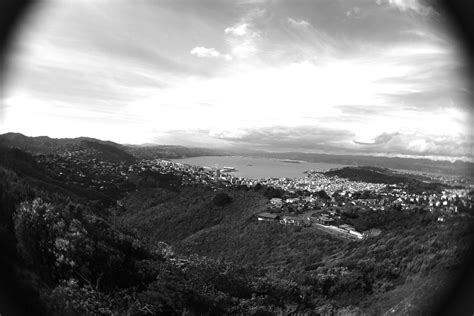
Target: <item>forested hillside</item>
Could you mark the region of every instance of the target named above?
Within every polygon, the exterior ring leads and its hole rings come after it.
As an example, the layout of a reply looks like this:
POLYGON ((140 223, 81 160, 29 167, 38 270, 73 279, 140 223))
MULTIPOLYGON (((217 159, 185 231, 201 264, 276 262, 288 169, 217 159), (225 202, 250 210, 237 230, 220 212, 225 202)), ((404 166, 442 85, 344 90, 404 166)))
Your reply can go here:
POLYGON ((261 311, 283 312, 289 310, 304 310, 312 307, 311 303, 302 299, 302 288, 295 285, 289 288, 285 282, 266 277, 261 272, 221 261, 217 261, 197 256, 183 257, 175 255, 171 247, 159 241, 139 238, 131 231, 117 228, 105 217, 98 215, 98 210, 74 198, 42 189, 22 179, 13 171, 0 166, 1 218, 2 222, 0 239, 5 256, 1 258, 2 279, 6 280, 2 305, 6 310, 21 315, 74 315, 81 314, 106 315, 193 314, 210 314, 237 313, 251 314, 261 311))
MULTIPOLYGON (((318 305, 324 303, 327 308, 343 309, 349 306, 370 314, 378 315, 397 305, 397 309, 409 308, 411 314, 426 309, 434 311, 437 305, 428 302, 435 297, 441 298, 448 279, 456 276, 458 264, 463 261, 474 232, 471 218, 456 219, 440 224, 433 215, 422 213, 405 213, 395 210, 388 210, 377 214, 380 223, 387 219, 383 235, 358 242, 333 237, 316 229, 282 225, 257 221, 255 215, 264 209, 265 199, 261 192, 245 191, 226 191, 233 198, 231 203, 222 207, 213 206, 212 198, 216 193, 211 190, 186 189, 176 195, 160 190, 133 193, 124 201, 125 208, 117 220, 121 226, 135 228, 138 235, 155 240, 166 240, 179 252, 186 255, 196 254, 241 265, 250 265, 263 270, 269 277, 286 280, 309 289, 318 305)), ((368 216, 360 220, 371 220, 368 216)))
POLYGON ((122 162, 129 163, 137 160, 134 156, 125 151, 126 147, 122 145, 108 141, 104 141, 96 139, 84 137, 74 138, 51 138, 46 136, 34 137, 30 137, 17 133, 7 133, 0 136, 0 146, 11 148, 17 148, 33 154, 42 154, 46 155, 51 154, 75 156, 79 156, 83 159, 99 159, 103 161, 107 161, 119 163, 122 162))
MULTIPOLYGON (((136 315, 169 314, 174 315, 269 314, 364 315, 433 313, 449 289, 450 281, 458 277, 473 237, 472 194, 456 216, 444 216, 421 207, 402 209, 391 204, 377 210, 348 206, 339 210, 341 220, 361 230, 376 227, 383 230, 382 234, 356 241, 328 233, 313 226, 282 225, 279 221, 258 221, 256 215, 268 210, 270 197, 290 197, 298 194, 256 185, 215 186, 211 182, 183 184, 182 178, 191 179, 185 169, 173 174, 170 168, 158 172, 141 165, 128 165, 97 160, 67 159, 59 155, 34 156, 19 149, 1 147, 0 152, 0 242, 6 256, 1 256, 2 279, 6 280, 5 298, 12 303, 19 296, 22 301, 12 306, 16 314, 34 315, 136 315)), ((314 204, 325 204, 340 197, 318 190, 314 204)), ((371 199, 359 192, 352 197, 359 205, 371 199)), ((383 170, 370 168, 363 172, 364 177, 383 170)))
POLYGON ((136 157, 142 159, 147 159, 164 158, 171 159, 192 157, 205 156, 215 156, 234 155, 235 153, 229 151, 213 149, 178 146, 166 145, 154 145, 144 146, 130 145, 127 147, 127 151, 132 154, 136 157))
POLYGON ((416 177, 412 175, 403 174, 405 175, 397 174, 386 168, 364 167, 344 167, 344 168, 328 171, 324 173, 330 176, 336 176, 354 181, 358 181, 374 183, 393 184, 404 184, 409 192, 420 192, 427 191, 440 192, 447 186, 440 183, 417 180, 421 176, 416 177))

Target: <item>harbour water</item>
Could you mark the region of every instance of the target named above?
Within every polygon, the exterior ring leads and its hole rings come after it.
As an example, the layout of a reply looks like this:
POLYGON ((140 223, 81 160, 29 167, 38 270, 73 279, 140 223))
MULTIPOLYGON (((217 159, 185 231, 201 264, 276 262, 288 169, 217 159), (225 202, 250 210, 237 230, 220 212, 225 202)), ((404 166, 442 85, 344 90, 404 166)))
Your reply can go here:
POLYGON ((305 176, 304 171, 311 170, 319 171, 344 167, 344 165, 327 163, 318 163, 278 159, 258 158, 238 156, 204 156, 179 159, 174 159, 173 161, 196 166, 216 168, 231 167, 237 169, 231 174, 238 177, 255 178, 280 178, 284 177, 289 178, 297 178, 305 176))

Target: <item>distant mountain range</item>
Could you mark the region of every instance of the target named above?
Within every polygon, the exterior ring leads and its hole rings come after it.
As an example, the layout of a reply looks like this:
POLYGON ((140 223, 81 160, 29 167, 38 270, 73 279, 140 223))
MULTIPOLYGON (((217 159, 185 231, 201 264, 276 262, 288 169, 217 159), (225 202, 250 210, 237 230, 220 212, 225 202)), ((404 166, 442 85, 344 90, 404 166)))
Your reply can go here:
POLYGON ((94 158, 109 161, 130 163, 137 159, 152 159, 156 158, 171 159, 204 156, 215 156, 240 155, 267 158, 333 163, 357 166, 369 166, 408 170, 431 173, 438 173, 448 175, 461 175, 474 177, 474 163, 459 161, 452 162, 448 161, 437 161, 419 158, 382 157, 359 155, 344 155, 291 152, 271 152, 247 150, 228 150, 166 145, 122 145, 113 142, 84 137, 74 138, 64 138, 58 139, 45 136, 35 137, 30 137, 17 133, 0 134, 0 145, 16 148, 35 154, 64 154, 73 151, 85 158, 94 158))

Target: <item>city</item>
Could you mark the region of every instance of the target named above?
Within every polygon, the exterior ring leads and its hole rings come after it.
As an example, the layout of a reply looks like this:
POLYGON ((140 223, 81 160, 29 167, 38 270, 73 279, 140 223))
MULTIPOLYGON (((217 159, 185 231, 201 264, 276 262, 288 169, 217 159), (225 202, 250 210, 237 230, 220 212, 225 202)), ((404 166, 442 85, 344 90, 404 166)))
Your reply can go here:
POLYGON ((0 315, 67 316, 71 315, 132 316, 168 315, 345 316, 474 315, 474 157, 471 64, 471 23, 474 13, 466 1, 408 0, 288 0, 36 1, 0 1, 5 35, 2 30, 0 125, 0 315))
POLYGON ((153 172, 178 176, 181 181, 180 186, 207 186, 215 190, 223 188, 239 188, 254 189, 272 188, 282 190, 269 193, 268 210, 254 215, 257 220, 297 226, 317 228, 340 237, 358 240, 380 234, 381 230, 375 227, 364 231, 358 231, 352 226, 344 222, 345 215, 353 212, 376 211, 388 209, 396 209, 408 213, 416 212, 433 214, 441 224, 447 217, 464 216, 463 210, 468 210, 472 205, 473 201, 469 191, 473 187, 467 185, 463 188, 447 188, 439 192, 424 192, 420 194, 407 192, 404 184, 387 184, 352 181, 336 176, 326 176, 323 171, 308 170, 302 178, 277 178, 253 179, 234 177, 231 168, 213 168, 188 165, 165 159, 140 160, 132 164, 106 162, 95 159, 87 159, 83 152, 72 151, 60 155, 38 156, 38 163, 53 171, 54 175, 67 183, 87 187, 111 194, 116 194, 125 188, 129 177, 142 172, 153 172))

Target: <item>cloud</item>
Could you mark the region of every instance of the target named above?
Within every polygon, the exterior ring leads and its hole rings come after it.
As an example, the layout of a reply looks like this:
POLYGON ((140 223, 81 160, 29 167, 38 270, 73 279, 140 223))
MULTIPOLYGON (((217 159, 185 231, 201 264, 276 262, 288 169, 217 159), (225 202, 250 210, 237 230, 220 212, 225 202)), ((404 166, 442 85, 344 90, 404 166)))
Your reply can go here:
POLYGON ((394 136, 398 135, 398 133, 384 133, 374 138, 372 142, 363 142, 354 140, 354 143, 361 145, 379 145, 388 143, 394 136))
POLYGON ((152 143, 172 145, 177 145, 193 147, 220 148, 224 148, 229 146, 228 142, 218 139, 210 135, 209 130, 205 129, 175 129, 163 131, 154 129, 150 132, 152 143))
POLYGON ((255 55, 258 51, 257 47, 254 41, 250 39, 244 41, 237 44, 233 45, 232 50, 233 55, 241 59, 251 57, 255 55))
POLYGON ((30 24, 25 37, 19 37, 18 51, 11 55, 10 77, 4 90, 9 103, 19 104, 0 111, 1 129, 37 134, 72 136, 83 132, 100 138, 142 143, 155 134, 158 142, 191 144, 198 142, 240 143, 272 150, 299 149, 346 153, 433 154, 466 153, 468 127, 472 125, 468 84, 461 75, 467 71, 462 58, 458 58, 456 46, 448 33, 423 16, 432 10, 426 2, 390 0, 367 0, 344 4, 337 1, 304 1, 294 6, 285 1, 269 1, 264 4, 254 5, 240 2, 217 1, 215 6, 189 5, 184 11, 182 4, 164 1, 153 5, 135 6, 119 1, 103 16, 104 7, 98 4, 44 5, 61 8, 59 13, 47 11, 36 24, 30 24), (93 120, 86 132, 82 127, 93 120))
POLYGON ((402 12, 415 12, 423 16, 427 16, 433 13, 434 11, 432 7, 421 4, 419 0, 376 0, 377 5, 388 4, 390 7, 397 8, 402 12))
POLYGON ((232 56, 228 54, 223 54, 218 51, 214 48, 208 48, 200 46, 193 48, 190 52, 190 54, 201 58, 223 58, 227 60, 232 60, 232 56))
POLYGON ((298 21, 292 18, 288 18, 287 20, 289 24, 295 27, 307 27, 312 25, 307 21, 305 20, 300 20, 298 21))
POLYGON ((362 11, 360 7, 356 6, 349 10, 345 12, 346 16, 349 17, 360 18, 361 16, 362 11))
POLYGON ((249 24, 244 23, 240 25, 235 28, 226 28, 226 33, 232 36, 226 40, 228 44, 232 53, 232 55, 240 59, 248 58, 253 56, 259 51, 257 47, 257 40, 260 36, 257 31, 251 31, 249 28, 249 24))
POLYGON ((233 56, 240 59, 246 59, 255 56, 259 51, 258 42, 261 38, 260 31, 255 27, 262 19, 267 14, 267 10, 256 7, 258 8, 253 8, 244 14, 240 19, 238 23, 224 29, 224 33, 228 34, 227 43, 229 46, 233 56))
POLYGON ((238 36, 243 36, 247 34, 248 32, 248 26, 250 26, 246 23, 243 23, 243 24, 232 26, 234 27, 228 27, 223 31, 227 34, 230 34, 238 36))
POLYGON ((381 133, 369 142, 351 140, 354 136, 354 132, 341 128, 331 128, 315 126, 303 126, 291 127, 280 125, 261 128, 247 128, 236 130, 227 130, 210 131, 209 136, 221 141, 226 141, 235 146, 245 146, 257 149, 276 151, 297 151, 321 153, 382 155, 395 156, 425 157, 429 158, 438 157, 451 160, 457 158, 472 160, 472 153, 470 149, 473 145, 472 140, 467 137, 444 136, 428 135, 421 133, 381 133))
POLYGON ((336 151, 342 149, 341 144, 354 136, 352 131, 314 126, 302 126, 292 127, 281 125, 277 125, 260 128, 243 128, 235 130, 215 130, 210 132, 210 136, 230 142, 235 145, 249 145, 257 149, 286 150, 323 151, 327 150, 336 151))
POLYGON ((400 31, 400 34, 415 38, 417 40, 425 40, 427 41, 436 43, 440 43, 444 45, 448 45, 447 41, 429 30, 409 29, 408 30, 404 30, 400 31))
MULTIPOLYGON (((369 115, 378 115, 382 109, 382 107, 381 106, 375 107, 376 106, 369 107, 366 105, 335 105, 334 108, 339 109, 343 115, 349 115, 353 117, 361 116, 366 118, 369 115)), ((389 108, 391 107, 386 107, 389 108)))
POLYGON ((466 136, 461 137, 446 135, 428 135, 423 133, 415 132, 413 133, 383 133, 374 138, 371 142, 364 142, 354 141, 355 147, 351 148, 352 151, 368 154, 384 153, 393 155, 426 156, 432 157, 436 156, 441 157, 470 157, 472 160, 472 153, 470 149, 473 145, 473 141, 466 136))

